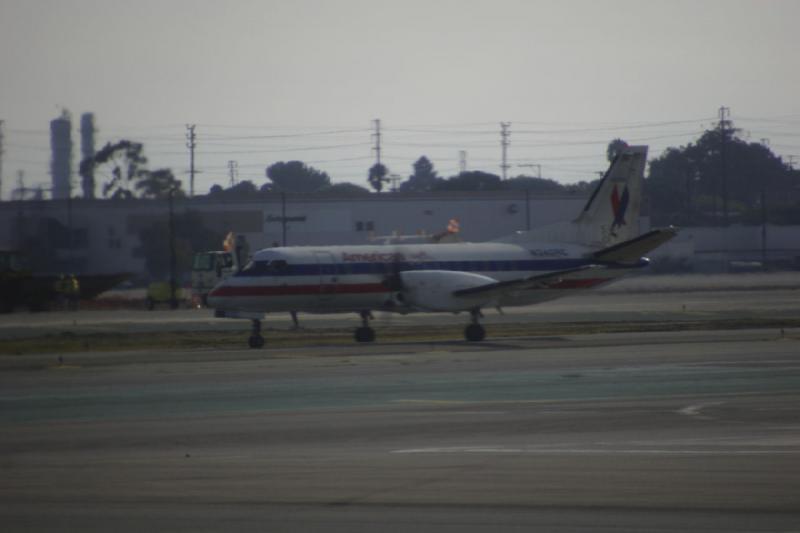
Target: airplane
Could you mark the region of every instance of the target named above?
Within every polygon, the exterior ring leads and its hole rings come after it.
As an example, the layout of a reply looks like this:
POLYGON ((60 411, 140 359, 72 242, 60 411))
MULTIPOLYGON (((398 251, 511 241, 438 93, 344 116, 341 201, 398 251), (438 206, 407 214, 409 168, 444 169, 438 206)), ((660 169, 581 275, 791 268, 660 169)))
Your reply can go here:
POLYGON ((376 334, 369 324, 373 311, 469 313, 471 318, 464 331, 465 340, 476 342, 484 339, 486 332, 480 321, 482 309, 524 305, 548 301, 602 285, 630 272, 647 266, 649 260, 644 255, 675 236, 676 228, 655 229, 640 235, 638 229, 642 185, 648 146, 628 146, 618 153, 576 219, 516 233, 493 241, 477 243, 464 242, 446 243, 277 247, 258 251, 244 268, 221 282, 209 293, 208 302, 217 316, 251 319, 253 328, 247 344, 252 348, 262 348, 261 322, 266 313, 297 311, 316 313, 356 312, 363 321, 354 334, 356 342, 373 342, 376 334))

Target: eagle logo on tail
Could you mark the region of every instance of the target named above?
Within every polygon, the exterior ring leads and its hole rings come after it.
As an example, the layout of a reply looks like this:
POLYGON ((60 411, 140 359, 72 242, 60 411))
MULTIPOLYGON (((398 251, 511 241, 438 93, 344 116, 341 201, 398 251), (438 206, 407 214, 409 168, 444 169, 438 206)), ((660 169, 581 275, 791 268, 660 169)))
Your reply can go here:
POLYGON ((617 185, 615 184, 610 200, 614 217, 611 227, 611 235, 616 237, 615 229, 628 224, 625 219, 625 217, 629 202, 629 191, 627 185, 620 196, 617 185))

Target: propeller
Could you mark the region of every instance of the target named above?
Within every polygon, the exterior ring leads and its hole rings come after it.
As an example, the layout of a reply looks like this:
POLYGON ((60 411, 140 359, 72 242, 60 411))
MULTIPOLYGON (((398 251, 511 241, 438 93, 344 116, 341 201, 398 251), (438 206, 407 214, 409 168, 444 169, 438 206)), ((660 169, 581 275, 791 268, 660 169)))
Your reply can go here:
POLYGON ((390 308, 399 303, 401 306, 403 303, 402 298, 402 294, 405 288, 402 280, 401 273, 404 269, 404 264, 406 260, 403 254, 395 246, 391 252, 392 260, 389 264, 388 272, 382 283, 393 293, 390 299, 386 302, 386 306, 390 308))

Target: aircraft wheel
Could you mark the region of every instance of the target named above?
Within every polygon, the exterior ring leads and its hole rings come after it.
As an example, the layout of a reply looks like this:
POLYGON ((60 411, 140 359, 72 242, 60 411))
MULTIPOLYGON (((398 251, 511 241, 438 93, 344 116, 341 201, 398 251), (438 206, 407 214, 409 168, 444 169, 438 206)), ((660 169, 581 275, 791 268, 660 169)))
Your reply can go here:
POLYGON ((259 335, 251 335, 248 340, 248 344, 250 348, 257 349, 264 347, 264 338, 259 335))
POLYGON ((375 334, 374 330, 370 327, 366 327, 362 326, 355 330, 355 340, 362 343, 369 342, 373 342, 375 339, 375 334))
POLYGON ((484 327, 479 324, 469 324, 465 329, 464 334, 467 341, 476 342, 484 340, 485 336, 485 331, 484 327))

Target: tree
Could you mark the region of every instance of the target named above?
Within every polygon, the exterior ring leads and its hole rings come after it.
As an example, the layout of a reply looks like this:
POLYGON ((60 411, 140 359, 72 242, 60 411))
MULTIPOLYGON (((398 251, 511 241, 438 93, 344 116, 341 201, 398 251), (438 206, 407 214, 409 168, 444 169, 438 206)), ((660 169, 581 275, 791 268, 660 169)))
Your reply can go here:
POLYGON ((226 196, 234 198, 251 198, 258 194, 258 188, 251 180, 242 180, 224 191, 226 196))
POLYGON ((330 186, 331 182, 329 176, 324 172, 315 169, 299 161, 290 161, 288 162, 278 162, 270 166, 266 170, 266 175, 272 181, 274 190, 280 192, 303 193, 309 193, 316 192, 330 186))
POLYGON ((628 143, 618 137, 609 143, 607 149, 607 158, 609 162, 613 162, 617 155, 624 149, 628 146, 628 143))
POLYGON ((209 190, 208 196, 215 198, 244 199, 251 199, 254 197, 260 197, 271 189, 271 184, 265 184, 259 189, 251 180, 243 180, 238 182, 234 185, 226 189, 218 184, 213 184, 209 190))
POLYGON ((159 199, 166 199, 169 195, 171 190, 175 192, 175 197, 182 197, 186 195, 181 189, 182 183, 176 179, 170 169, 159 169, 151 172, 149 171, 142 175, 135 185, 135 189, 140 192, 140 197, 144 198, 159 199))
POLYGON ((376 192, 380 193, 382 191, 384 183, 388 182, 388 178, 385 177, 388 175, 388 168, 384 165, 380 163, 377 163, 369 169, 368 176, 368 182, 376 192))
POLYGON ((522 176, 517 177, 506 180, 502 183, 502 188, 506 190, 528 190, 537 193, 549 194, 568 193, 567 188, 563 185, 551 179, 522 176))
MULTIPOLYGON (((191 263, 194 252, 219 249, 223 239, 223 235, 206 227, 202 214, 192 211, 174 215, 174 230, 177 273, 188 272, 191 268, 191 263)), ((170 269, 169 238, 169 224, 166 217, 139 231, 139 236, 147 270, 153 279, 164 279, 169 275, 170 269)))
POLYGON ((433 190, 436 185, 437 180, 439 179, 432 163, 426 156, 421 156, 417 161, 413 163, 413 174, 409 176, 408 180, 401 184, 400 191, 415 191, 420 192, 433 190))
POLYGON ((566 194, 579 194, 588 195, 598 187, 600 179, 596 179, 591 181, 582 181, 575 183, 564 185, 566 194))
POLYGON ((361 196, 370 195, 370 190, 355 184, 344 182, 334 184, 327 188, 320 191, 320 193, 331 195, 344 196, 350 195, 351 196, 361 196))
MULTIPOLYGON (((645 191, 649 198, 653 224, 716 224, 721 222, 723 190, 727 191, 728 204, 733 217, 747 220, 761 217, 748 216, 746 212, 760 209, 762 191, 766 193, 771 216, 779 207, 790 207, 796 196, 794 185, 800 178, 800 172, 794 171, 764 145, 757 143, 749 143, 727 132, 715 129, 704 132, 696 142, 677 148, 670 148, 659 157, 651 160, 649 176, 645 183, 645 191)), ((792 216, 783 215, 782 219, 788 219, 792 216)))
POLYGON ((494 174, 481 171, 467 171, 445 180, 438 181, 434 190, 465 191, 492 190, 500 190, 502 187, 502 181, 500 177, 494 174))
POLYGON ((111 179, 103 187, 103 196, 112 199, 133 198, 134 194, 131 190, 133 183, 147 175, 145 167, 147 160, 143 153, 143 144, 126 140, 122 140, 114 144, 108 143, 91 158, 84 159, 79 166, 81 175, 88 174, 91 169, 105 165, 110 167, 111 179))

